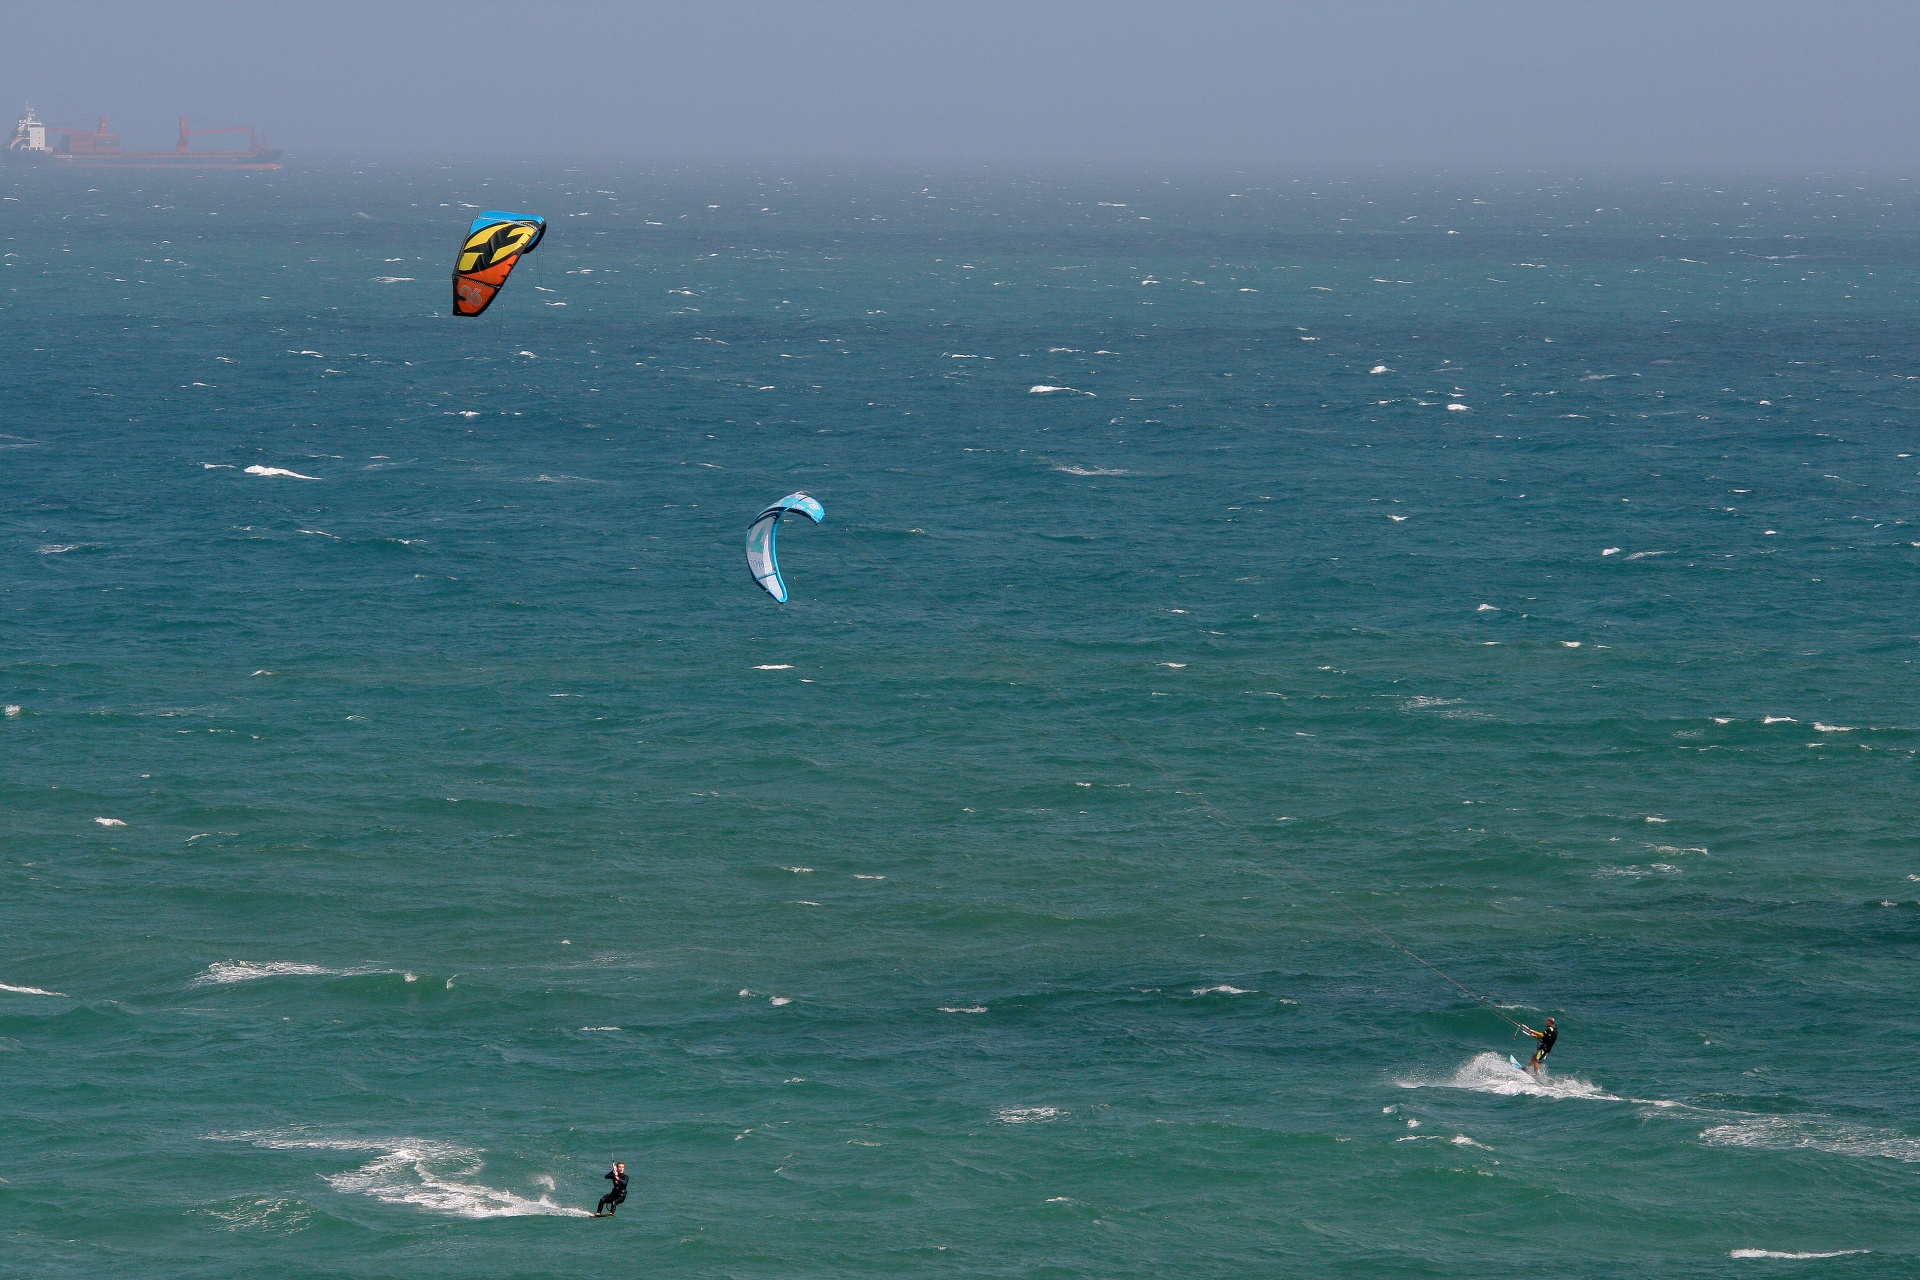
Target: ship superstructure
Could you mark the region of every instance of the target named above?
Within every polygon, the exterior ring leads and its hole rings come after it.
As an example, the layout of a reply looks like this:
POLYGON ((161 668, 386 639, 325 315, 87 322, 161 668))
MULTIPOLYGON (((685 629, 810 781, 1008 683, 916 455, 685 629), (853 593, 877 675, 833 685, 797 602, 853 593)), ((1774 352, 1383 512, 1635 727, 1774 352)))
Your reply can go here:
POLYGON ((179 143, 172 152, 122 150, 118 136, 109 130, 107 117, 99 117, 97 129, 47 125, 39 120, 29 104, 16 126, 15 134, 0 154, 7 162, 79 167, 164 168, 279 170, 282 151, 269 147, 266 136, 250 126, 228 126, 192 130, 185 116, 179 118, 179 143), (195 149, 193 139, 203 135, 247 132, 247 150, 195 149))

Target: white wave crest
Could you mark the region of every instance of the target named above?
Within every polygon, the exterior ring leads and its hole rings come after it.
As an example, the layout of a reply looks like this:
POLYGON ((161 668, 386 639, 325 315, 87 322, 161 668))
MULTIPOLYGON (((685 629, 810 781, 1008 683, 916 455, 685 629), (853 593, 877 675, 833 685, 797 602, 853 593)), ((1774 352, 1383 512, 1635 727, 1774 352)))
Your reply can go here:
POLYGON ((1115 476, 1128 474, 1125 470, 1094 468, 1087 468, 1076 465, 1067 465, 1053 468, 1057 472, 1080 476, 1115 476))
POLYGON ((259 465, 245 467, 245 473, 258 476, 295 478, 306 480, 318 480, 322 478, 302 474, 288 469, 268 467, 259 465))
POLYGON ((314 964, 297 962, 264 962, 225 961, 214 963, 194 979, 192 985, 223 985, 281 976, 364 976, 388 971, 375 968, 336 969, 314 964))
POLYGON ((276 1150, 325 1150, 375 1153, 375 1158, 352 1170, 323 1177, 338 1192, 368 1195, 385 1203, 410 1205, 445 1215, 476 1219, 525 1216, 591 1216, 587 1210, 553 1204, 544 1194, 533 1200, 470 1180, 485 1167, 479 1151, 454 1144, 406 1138, 391 1140, 317 1138, 287 1132, 208 1134, 212 1140, 249 1142, 256 1146, 276 1150))
POLYGON ((1827 1252, 1784 1252, 1750 1248, 1730 1250, 1729 1257, 1740 1259, 1788 1259, 1793 1260, 1820 1259, 1869 1253, 1871 1250, 1842 1250, 1827 1252))
POLYGON ((1920 1139, 1890 1131, 1874 1130, 1817 1118, 1778 1116, 1755 1116, 1708 1128, 1700 1134, 1701 1140, 1712 1146, 1754 1148, 1773 1151, 1812 1150, 1830 1154, 1885 1158, 1907 1163, 1920 1163, 1920 1139))
POLYGON ((1046 1123, 1059 1118, 1067 1113, 1061 1109, 1045 1106, 1029 1108, 1004 1108, 995 1112, 995 1120, 1007 1124, 1046 1123))
POLYGON ((18 986, 0 983, 0 991, 22 994, 66 998, 64 993, 31 987, 18 986))
POLYGON ((1556 1098, 1611 1101, 1638 1101, 1609 1094, 1590 1082, 1574 1077, 1557 1077, 1547 1072, 1537 1081, 1528 1071, 1512 1066, 1508 1056, 1495 1052, 1481 1052, 1457 1069, 1452 1076, 1444 1079, 1404 1079, 1395 1082, 1402 1088, 1452 1088, 1508 1096, 1527 1095, 1556 1098))
POLYGON ((1256 993, 1251 989, 1243 989, 1224 984, 1192 989, 1192 995, 1219 994, 1234 995, 1256 993))

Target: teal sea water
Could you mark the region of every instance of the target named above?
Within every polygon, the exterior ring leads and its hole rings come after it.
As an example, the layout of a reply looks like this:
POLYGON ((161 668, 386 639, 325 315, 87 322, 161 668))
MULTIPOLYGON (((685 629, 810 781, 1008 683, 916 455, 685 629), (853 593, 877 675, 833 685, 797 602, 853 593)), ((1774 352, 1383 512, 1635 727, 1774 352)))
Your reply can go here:
POLYGON ((1911 1276, 1920 1263, 1916 831, 1920 202, 1911 183, 1840 175, 1741 182, 622 170, 311 164, 274 174, 0 174, 0 1273, 40 1277, 968 1277, 1911 1276), (446 317, 452 250, 477 207, 545 213, 553 229, 483 320, 446 317), (748 581, 741 537, 756 510, 798 487, 828 516, 783 528, 784 608, 748 581), (1556 1015, 1563 1033, 1540 1086, 1512 1073, 1513 1027, 1556 1015), (610 1154, 630 1162, 634 1192, 615 1220, 588 1221, 610 1154), (1500 1008, 1480 1005, 1370 932, 1363 919, 1500 1008))

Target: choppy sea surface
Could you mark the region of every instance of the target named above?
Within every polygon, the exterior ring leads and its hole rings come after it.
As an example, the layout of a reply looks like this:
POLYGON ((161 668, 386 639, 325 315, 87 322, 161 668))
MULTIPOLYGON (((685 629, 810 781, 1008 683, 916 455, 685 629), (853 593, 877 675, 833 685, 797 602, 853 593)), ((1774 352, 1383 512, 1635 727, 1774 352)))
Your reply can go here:
POLYGON ((1920 1102, 1915 1095, 1920 611, 1920 195, 1908 181, 1838 175, 1729 181, 776 171, 301 164, 276 174, 0 173, 0 1272, 39 1277, 901 1277, 1911 1276, 1920 1264, 1920 1102), (452 251, 480 207, 544 213, 552 230, 482 320, 447 317, 452 251), (826 523, 783 527, 784 608, 748 581, 741 537, 759 507, 795 488, 824 503, 826 523), (1513 1073, 1514 1028, 1555 1015, 1563 1032, 1541 1085, 1513 1073), (611 1155, 630 1163, 633 1194, 615 1219, 586 1220, 611 1155))

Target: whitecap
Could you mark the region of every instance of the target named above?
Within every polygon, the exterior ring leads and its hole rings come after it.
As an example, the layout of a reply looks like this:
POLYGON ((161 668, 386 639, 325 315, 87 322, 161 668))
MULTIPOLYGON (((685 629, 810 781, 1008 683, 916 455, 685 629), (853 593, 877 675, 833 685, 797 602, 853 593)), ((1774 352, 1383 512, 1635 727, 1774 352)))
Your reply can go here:
POLYGON ((127 825, 125 821, 113 818, 103 817, 95 817, 94 822, 104 827, 123 827, 127 825))
POLYGON ((296 478, 306 480, 318 480, 322 478, 302 474, 288 469, 268 467, 259 465, 254 465, 246 467, 244 473, 266 477, 275 477, 296 478))
POLYGON ((1798 723, 1793 717, 1780 716, 1769 716, 1763 717, 1762 724, 1787 723, 1798 723))
POLYGON ((1828 725, 1816 721, 1812 724, 1816 731, 1824 733, 1847 732, 1855 731, 1853 726, 1828 725))
POLYGON ((1842 1250, 1827 1252, 1791 1252, 1773 1251, 1751 1248, 1730 1250, 1729 1257, 1739 1259, 1778 1259, 1799 1260, 1828 1258, 1870 1253, 1870 1250, 1842 1250))
POLYGON ((1050 1122, 1068 1113, 1060 1109, 1045 1106, 1028 1108, 1004 1108, 995 1112, 995 1120, 1008 1124, 1039 1123, 1050 1122))
POLYGON ((790 997, 774 996, 769 998, 769 1004, 776 1007, 788 1005, 793 1002, 790 997))
POLYGON ((1450 411, 1469 411, 1469 406, 1462 403, 1450 403, 1445 406, 1450 411))
POLYGON ((1097 398, 1096 394, 1067 386, 1059 385, 1037 384, 1030 386, 1029 394, 1046 394, 1065 393, 1085 395, 1093 398, 1097 398))
POLYGON ((66 998, 65 993, 37 988, 0 983, 0 991, 19 994, 66 998))
POLYGON ((1409 517, 1399 515, 1387 514, 1386 518, 1394 522, 1405 522, 1409 517))
POLYGON ((299 962, 263 962, 224 961, 214 963, 194 979, 192 985, 223 985, 279 976, 362 976, 383 971, 365 968, 346 970, 299 962))
POLYGON ((1617 546, 1603 549, 1599 554, 1604 557, 1617 554, 1623 549, 1617 546))
POLYGON ((1191 994, 1200 995, 1217 993, 1231 995, 1257 993, 1254 989, 1242 989, 1226 984, 1217 985, 1193 989, 1191 994))
POLYGON ((1076 465, 1056 466, 1054 471, 1081 476, 1116 476, 1129 474, 1125 470, 1094 468, 1087 468, 1076 465))
POLYGON ((1386 365, 1375 365, 1369 371, 1370 374, 1382 374, 1391 371, 1386 365))
POLYGON ((4 715, 7 718, 18 718, 23 712, 23 707, 17 704, 7 704, 3 707, 0 707, 0 715, 4 715))
POLYGON ((374 282, 386 284, 411 281, 415 278, 408 277, 386 276, 378 276, 372 278, 374 282))
POLYGON ((988 1011, 987 1006, 949 1007, 943 1006, 937 1009, 941 1012, 960 1014, 980 1014, 988 1011))
POLYGON ((82 548, 85 544, 48 544, 38 548, 36 553, 45 555, 52 554, 61 554, 82 548))
POLYGON ((254 1146, 276 1150, 318 1150, 376 1154, 374 1159, 351 1170, 322 1177, 337 1192, 367 1195, 384 1203, 412 1205, 426 1211, 470 1219, 525 1216, 591 1216, 586 1210, 553 1204, 545 1195, 533 1201, 509 1191, 469 1181, 485 1167, 478 1150, 450 1143, 413 1139, 319 1138, 284 1131, 265 1133, 208 1134, 210 1140, 251 1142, 254 1146))
POLYGON ((761 664, 752 669, 769 671, 778 670, 789 670, 793 669, 793 664, 761 664))
POLYGON ((1499 611, 1497 607, 1486 603, 1477 605, 1476 612, 1480 612, 1499 611))

